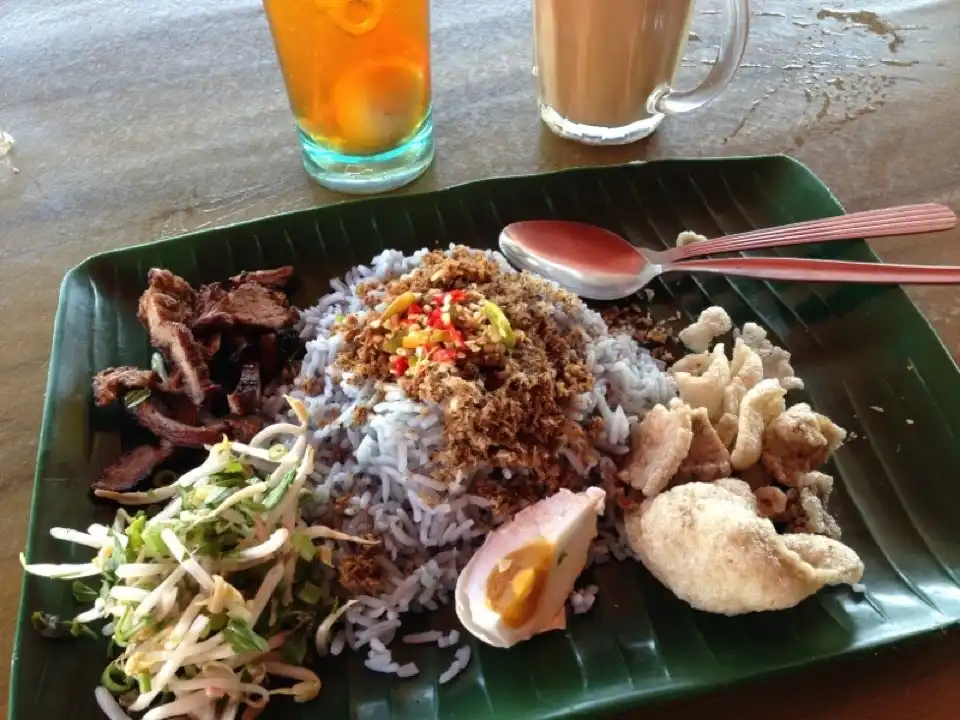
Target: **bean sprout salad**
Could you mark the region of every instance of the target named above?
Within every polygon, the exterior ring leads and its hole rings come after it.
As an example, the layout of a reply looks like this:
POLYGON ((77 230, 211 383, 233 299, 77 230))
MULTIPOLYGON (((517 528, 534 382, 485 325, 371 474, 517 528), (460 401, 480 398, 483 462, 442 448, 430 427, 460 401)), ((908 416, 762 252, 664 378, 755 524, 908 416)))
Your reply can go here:
POLYGON ((320 655, 326 652, 332 628, 353 601, 342 602, 331 592, 333 555, 329 544, 315 545, 316 539, 372 544, 376 541, 347 535, 322 525, 308 525, 300 511, 311 495, 307 484, 314 465, 314 448, 308 444, 308 414, 301 401, 287 397, 299 423, 278 423, 264 429, 247 444, 224 440, 210 448, 207 460, 169 485, 144 492, 107 493, 122 506, 160 507, 156 512, 118 510, 112 526, 92 525, 85 531, 53 527, 52 537, 96 550, 91 562, 78 564, 29 564, 20 556, 26 572, 43 577, 73 581, 74 598, 93 605, 65 623, 42 613, 34 613, 34 624, 49 634, 65 626, 73 634, 93 634, 88 624, 103 621, 102 632, 120 652, 104 669, 95 697, 110 720, 127 720, 135 713, 148 720, 188 716, 202 720, 249 720, 257 715, 274 695, 290 695, 300 703, 316 697, 322 685, 317 675, 303 664, 310 640, 320 655), (100 580, 99 590, 89 583, 100 580))

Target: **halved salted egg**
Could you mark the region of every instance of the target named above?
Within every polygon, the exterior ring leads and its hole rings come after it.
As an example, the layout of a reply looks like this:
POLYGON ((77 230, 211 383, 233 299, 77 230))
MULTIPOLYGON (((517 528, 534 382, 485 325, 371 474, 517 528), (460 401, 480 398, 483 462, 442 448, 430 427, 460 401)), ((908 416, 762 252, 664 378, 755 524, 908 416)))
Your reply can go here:
POLYGON ((565 627, 565 603, 586 563, 590 544, 597 534, 597 517, 604 512, 605 493, 601 488, 592 487, 578 494, 565 489, 520 511, 512 520, 490 533, 459 575, 455 592, 456 612, 463 626, 480 640, 492 646, 506 648, 526 640, 539 633, 565 627))

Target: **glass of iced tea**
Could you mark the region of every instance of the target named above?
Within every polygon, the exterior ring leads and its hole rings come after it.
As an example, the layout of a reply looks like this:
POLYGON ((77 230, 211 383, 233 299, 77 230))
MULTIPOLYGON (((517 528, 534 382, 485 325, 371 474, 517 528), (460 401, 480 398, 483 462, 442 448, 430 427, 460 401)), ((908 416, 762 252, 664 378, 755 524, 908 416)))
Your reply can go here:
POLYGON ((389 191, 413 181, 427 169, 433 159, 434 149, 431 107, 429 0, 263 0, 297 128, 307 172, 322 185, 341 192, 370 193, 389 191))

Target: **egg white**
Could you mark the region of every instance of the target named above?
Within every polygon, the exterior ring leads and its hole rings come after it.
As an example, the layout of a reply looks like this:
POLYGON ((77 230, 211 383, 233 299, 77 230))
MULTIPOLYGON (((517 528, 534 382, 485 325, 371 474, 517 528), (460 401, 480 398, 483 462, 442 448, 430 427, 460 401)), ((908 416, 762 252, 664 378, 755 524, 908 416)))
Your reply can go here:
POLYGON ((509 522, 490 533, 460 574, 455 591, 455 606, 458 617, 465 628, 483 642, 496 647, 506 648, 544 631, 560 627, 558 619, 579 575, 585 566, 591 541, 597 536, 597 516, 603 514, 605 494, 602 489, 594 487, 578 494, 565 489, 522 510, 509 522), (535 542, 546 542, 554 547, 544 588, 532 617, 522 627, 512 628, 504 624, 500 615, 491 607, 486 594, 488 578, 506 556, 535 542))

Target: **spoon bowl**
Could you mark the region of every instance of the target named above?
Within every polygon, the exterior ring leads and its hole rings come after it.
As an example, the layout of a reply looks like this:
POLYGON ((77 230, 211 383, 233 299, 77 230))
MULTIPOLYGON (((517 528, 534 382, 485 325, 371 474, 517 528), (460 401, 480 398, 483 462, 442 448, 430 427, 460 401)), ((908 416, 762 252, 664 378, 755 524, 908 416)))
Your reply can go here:
POLYGON ((536 220, 513 223, 501 230, 499 245, 502 252, 515 266, 551 279, 570 292, 591 300, 614 300, 632 295, 664 272, 696 272, 770 279, 827 282, 950 284, 960 281, 960 269, 944 267, 903 266, 796 258, 742 257, 700 260, 693 259, 716 253, 731 253, 745 250, 937 231, 953 228, 957 220, 955 213, 948 207, 936 204, 923 204, 857 213, 695 242, 661 251, 637 248, 616 233, 593 225, 561 220, 536 220))
POLYGON ((611 300, 624 297, 637 291, 659 274, 659 270, 650 271, 650 264, 638 250, 620 236, 600 227, 567 221, 551 220, 515 222, 501 230, 499 247, 509 261, 520 268, 553 280, 569 291, 584 298, 598 300, 611 300))

